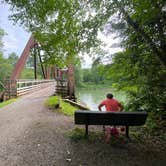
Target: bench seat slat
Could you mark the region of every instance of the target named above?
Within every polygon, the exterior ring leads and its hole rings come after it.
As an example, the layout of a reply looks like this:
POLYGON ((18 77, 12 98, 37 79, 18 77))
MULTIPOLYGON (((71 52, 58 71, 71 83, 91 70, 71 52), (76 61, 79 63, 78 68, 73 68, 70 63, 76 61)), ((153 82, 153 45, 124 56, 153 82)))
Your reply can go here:
POLYGON ((133 126, 137 126, 145 124, 145 122, 147 117, 147 113, 145 112, 108 112, 90 111, 76 111, 75 114, 75 124, 79 124, 96 125, 118 125, 133 126))

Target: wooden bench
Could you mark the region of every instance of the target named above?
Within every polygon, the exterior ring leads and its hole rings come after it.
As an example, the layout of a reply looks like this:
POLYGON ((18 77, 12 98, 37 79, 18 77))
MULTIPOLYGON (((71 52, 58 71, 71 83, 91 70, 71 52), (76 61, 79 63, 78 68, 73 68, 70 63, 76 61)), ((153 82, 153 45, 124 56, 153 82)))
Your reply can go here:
POLYGON ((147 117, 147 113, 145 112, 109 112, 91 111, 79 110, 77 111, 76 111, 74 116, 75 120, 75 124, 82 125, 84 124, 85 126, 85 136, 88 136, 88 126, 91 125, 111 125, 122 126, 126 126, 126 137, 129 138, 129 126, 137 126, 144 125, 147 117))

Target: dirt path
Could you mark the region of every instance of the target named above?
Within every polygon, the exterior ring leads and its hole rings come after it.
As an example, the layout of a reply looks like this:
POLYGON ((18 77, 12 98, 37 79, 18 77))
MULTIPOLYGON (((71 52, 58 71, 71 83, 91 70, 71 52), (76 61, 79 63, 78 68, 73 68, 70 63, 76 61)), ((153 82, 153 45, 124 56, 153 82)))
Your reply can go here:
POLYGON ((13 103, 1 109, 0 110, 0 166, 4 166, 17 165, 23 166, 30 165, 28 166, 39 165, 64 165, 66 155, 68 148, 64 136, 61 131, 65 132, 64 131, 68 129, 69 125, 72 126, 71 119, 60 114, 57 115, 48 110, 44 105, 44 102, 48 96, 52 94, 52 88, 47 88, 43 90, 29 95, 24 96, 13 103))
POLYGON ((0 166, 71 166, 162 166, 166 161, 165 151, 161 152, 158 149, 135 142, 130 143, 125 141, 115 145, 114 146, 104 143, 103 140, 97 139, 82 140, 75 142, 64 135, 69 131, 72 130, 74 126, 72 117, 68 117, 61 114, 52 112, 44 106, 44 102, 48 96, 52 94, 52 88, 48 88, 30 95, 24 96, 13 103, 1 109, 0 110, 0 166))

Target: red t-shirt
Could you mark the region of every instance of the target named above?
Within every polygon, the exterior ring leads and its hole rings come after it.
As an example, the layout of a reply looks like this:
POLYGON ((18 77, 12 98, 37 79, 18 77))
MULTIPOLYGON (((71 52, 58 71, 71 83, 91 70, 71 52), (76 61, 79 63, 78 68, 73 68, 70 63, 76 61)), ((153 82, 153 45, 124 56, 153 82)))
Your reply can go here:
POLYGON ((122 107, 120 103, 116 100, 112 98, 113 99, 107 99, 102 101, 100 105, 103 106, 107 107, 106 108, 106 111, 110 111, 114 112, 119 111, 120 108, 122 107))

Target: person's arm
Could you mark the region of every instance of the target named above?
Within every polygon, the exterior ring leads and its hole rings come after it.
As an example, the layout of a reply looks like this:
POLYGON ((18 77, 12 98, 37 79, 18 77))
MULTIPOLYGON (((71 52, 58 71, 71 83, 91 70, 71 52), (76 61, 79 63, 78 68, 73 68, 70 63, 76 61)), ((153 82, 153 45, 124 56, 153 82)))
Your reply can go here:
POLYGON ((102 101, 98 106, 99 111, 103 111, 101 109, 102 106, 104 106, 104 101, 102 101))
POLYGON ((102 112, 101 108, 103 105, 99 104, 98 108, 100 112, 101 110, 102 112))
POLYGON ((118 111, 123 111, 124 108, 122 104, 120 102, 119 105, 120 110, 118 111))

